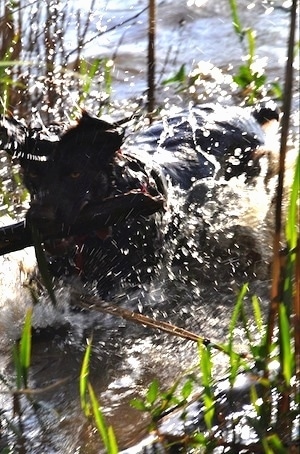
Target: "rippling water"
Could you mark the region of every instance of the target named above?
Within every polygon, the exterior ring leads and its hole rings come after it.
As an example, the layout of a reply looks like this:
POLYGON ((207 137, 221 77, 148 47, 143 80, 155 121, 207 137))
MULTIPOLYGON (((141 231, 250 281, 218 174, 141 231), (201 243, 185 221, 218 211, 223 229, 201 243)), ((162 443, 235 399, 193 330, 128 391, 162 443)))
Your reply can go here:
MULTIPOLYGON (((194 2, 177 1, 175 6, 172 0, 157 1, 157 11, 156 60, 158 77, 166 78, 175 73, 184 62, 188 71, 200 61, 214 65, 221 69, 238 68, 245 57, 245 46, 239 42, 232 25, 229 5, 227 1, 213 2, 208 1, 194 2)), ((120 84, 115 85, 116 96, 128 96, 139 93, 146 89, 145 73, 147 49, 147 30, 148 24, 147 11, 141 12, 148 4, 143 0, 131 1, 97 2, 99 6, 92 17, 94 27, 106 32, 92 42, 86 51, 91 56, 114 56, 116 60, 114 76, 120 84), (126 27, 116 27, 122 22, 126 22, 126 27)), ((282 7, 282 2, 254 1, 243 0, 238 3, 240 19, 244 28, 252 28, 256 31, 257 59, 258 67, 266 69, 269 77, 278 80, 282 79, 286 53, 286 46, 290 20, 287 8, 282 7)), ((94 31, 92 27, 91 38, 94 31)))
MULTIPOLYGON (((108 315, 74 312, 70 307, 70 297, 76 283, 57 288, 58 307, 54 308, 44 295, 34 309, 33 324, 35 328, 68 326, 66 337, 59 331, 45 339, 34 341, 30 387, 41 388, 63 379, 67 380, 53 390, 39 395, 40 408, 36 412, 24 399, 26 452, 33 453, 95 453, 100 451, 98 439, 85 422, 79 404, 78 377, 87 337, 93 332, 93 350, 91 370, 91 380, 108 418, 115 428, 121 448, 142 436, 146 426, 145 417, 129 406, 130 399, 143 393, 153 378, 158 376, 164 387, 170 385, 179 374, 197 361, 196 346, 189 342, 147 329, 108 315)), ((130 295, 120 295, 119 303, 144 313, 189 329, 202 336, 223 342, 227 334, 227 328, 236 296, 241 284, 249 280, 251 291, 259 294, 263 308, 267 306, 269 287, 268 263, 271 257, 269 211, 272 194, 263 192, 261 186, 250 191, 238 180, 215 187, 209 204, 201 208, 202 217, 207 224, 209 245, 203 243, 196 192, 202 188, 195 186, 187 212, 183 213, 180 203, 184 203, 184 194, 175 191, 171 200, 179 227, 180 235, 166 245, 167 254, 157 278, 149 288, 141 289, 130 295), (169 263, 179 240, 182 253, 177 268, 170 269, 169 263), (248 255, 254 251, 262 258, 256 268, 248 270, 247 265, 248 255), (231 251, 231 236, 236 234, 238 249, 231 251)), ((160 81, 174 74, 184 62, 188 72, 200 63, 207 75, 198 98, 202 100, 233 102, 230 83, 226 83, 226 75, 235 71, 241 64, 245 52, 234 33, 227 1, 209 2, 191 2, 165 0, 157 4, 157 73, 160 81), (210 78, 214 70, 215 78, 210 78)), ((114 57, 113 82, 114 98, 119 99, 138 96, 146 89, 145 77, 147 16, 146 11, 129 21, 146 7, 146 1, 97 1, 95 9, 91 16, 91 38, 94 31, 113 27, 128 20, 124 26, 103 34, 86 47, 85 52, 89 57, 100 56, 114 57)), ((32 250, 28 249, 1 258, 0 287, 0 341, 1 373, 12 374, 10 350, 14 339, 19 337, 27 306, 31 306, 31 297, 24 289, 27 273, 35 261, 32 250)), ((283 77, 289 21, 288 9, 267 1, 248 2, 244 0, 240 9, 242 25, 256 29, 258 64, 265 68, 268 78, 283 83, 283 77)), ((180 93, 170 96, 168 89, 161 88, 157 93, 167 106, 175 102, 183 105, 186 101, 180 93)), ((0 408, 11 410, 11 401, 0 393, 0 408)), ((85 3, 73 1, 79 5, 84 13, 85 3)), ((294 98, 295 107, 299 98, 296 91, 294 98)), ((4 225, 9 223, 9 219, 2 219, 4 225)), ((71 34, 67 38, 72 43, 71 34)), ((297 118, 295 109, 293 120, 297 118)), ((244 339, 238 341, 243 345, 244 339)))

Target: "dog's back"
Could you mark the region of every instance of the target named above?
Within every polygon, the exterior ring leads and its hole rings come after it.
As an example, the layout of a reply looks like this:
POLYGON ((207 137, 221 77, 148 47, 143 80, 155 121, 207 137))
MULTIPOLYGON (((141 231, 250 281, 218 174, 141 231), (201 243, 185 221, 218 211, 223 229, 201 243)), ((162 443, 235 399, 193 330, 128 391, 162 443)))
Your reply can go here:
POLYGON ((228 180, 234 177, 244 176, 245 181, 250 181, 259 175, 261 168, 260 164, 261 152, 257 153, 257 150, 263 150, 266 138, 264 129, 270 122, 275 121, 278 125, 279 117, 278 108, 272 101, 264 105, 253 108, 225 107, 210 105, 194 107, 187 111, 180 112, 171 118, 167 117, 133 138, 129 137, 128 146, 130 153, 150 154, 154 162, 161 167, 165 175, 169 177, 174 185, 178 185, 184 189, 189 189, 194 182, 206 178, 223 179, 228 180))

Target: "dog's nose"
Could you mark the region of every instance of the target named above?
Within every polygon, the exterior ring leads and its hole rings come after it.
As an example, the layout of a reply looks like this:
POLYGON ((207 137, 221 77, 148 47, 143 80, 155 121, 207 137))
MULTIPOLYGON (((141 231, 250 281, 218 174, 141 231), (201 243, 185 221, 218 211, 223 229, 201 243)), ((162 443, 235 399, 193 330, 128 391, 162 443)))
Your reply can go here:
POLYGON ((42 221, 54 221, 56 217, 56 211, 53 205, 51 205, 44 203, 39 202, 41 201, 36 200, 32 200, 30 204, 30 207, 27 213, 27 218, 29 222, 38 223, 42 221))

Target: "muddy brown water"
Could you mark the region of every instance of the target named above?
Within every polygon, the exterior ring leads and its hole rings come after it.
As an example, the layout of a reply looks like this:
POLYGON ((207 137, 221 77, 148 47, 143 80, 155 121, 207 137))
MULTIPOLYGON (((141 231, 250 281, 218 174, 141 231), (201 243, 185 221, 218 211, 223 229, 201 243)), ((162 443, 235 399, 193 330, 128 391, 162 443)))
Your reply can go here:
MULTIPOLYGON (((22 436, 18 441, 13 431, 3 424, 4 437, 0 439, 0 447, 9 446, 12 452, 28 453, 95 454, 103 450, 98 436, 86 420, 80 408, 78 378, 87 340, 93 333, 93 349, 91 363, 91 380, 108 422, 113 425, 121 449, 134 444, 146 434, 147 416, 132 408, 129 403, 133 397, 143 396, 153 378, 158 377, 163 388, 170 386, 180 375, 198 361, 196 344, 111 316, 92 311, 82 312, 72 310, 73 293, 81 291, 76 282, 56 284, 58 306, 54 308, 45 294, 33 310, 33 327, 43 335, 34 337, 29 386, 38 391, 34 396, 35 406, 24 397, 21 398, 22 418, 22 436)), ((180 237, 165 246, 168 252, 159 272, 150 287, 141 288, 119 297, 118 304, 161 320, 170 322, 218 342, 224 342, 237 293, 242 284, 249 281, 251 292, 259 295, 263 309, 267 307, 269 291, 269 263, 271 255, 270 216, 269 209, 272 193, 266 194, 261 187, 248 189, 238 180, 216 187, 209 204, 202 209, 202 215, 209 226, 209 237, 215 241, 215 252, 201 244, 201 229, 199 223, 197 202, 191 205, 188 214, 182 213, 181 204, 185 195, 175 190, 171 199, 180 222, 180 237), (176 269, 170 269, 169 264, 177 241, 182 241, 182 261, 176 269), (260 262, 250 269, 246 266, 249 254, 253 250, 260 255, 260 262), (228 252, 232 231, 237 235, 239 251, 228 252)), ((212 72, 212 64, 223 70, 221 79, 213 80, 208 79, 202 83, 202 100, 234 102, 226 77, 232 67, 241 65, 243 51, 233 31, 227 1, 216 2, 199 2, 200 7, 184 1, 159 3, 157 12, 158 20, 158 75, 164 67, 164 77, 170 75, 184 63, 188 69, 200 61, 203 67, 212 72)), ((14 340, 19 337, 27 308, 32 305, 30 296, 24 286, 35 260, 32 248, 1 257, 0 282, 0 372, 14 385, 14 374, 11 351, 14 340)), ((113 84, 116 98, 121 99, 137 96, 146 88, 145 81, 146 15, 127 26, 125 35, 119 30, 107 35, 86 51, 90 55, 100 52, 108 56, 113 49, 116 59, 113 84)), ((243 2, 241 22, 257 30, 257 52, 260 64, 265 65, 268 77, 283 84, 283 76, 289 20, 288 10, 278 2, 243 2)), ((101 9, 102 23, 116 23, 146 5, 140 1, 130 3, 125 11, 123 2, 105 2, 106 9, 102 10, 102 2, 95 14, 101 9)), ((0 407, 6 417, 18 426, 18 418, 13 413, 12 398, 5 384, 1 381, 0 407)), ((159 94, 165 101, 166 108, 172 104, 184 104, 186 100, 179 93, 171 99, 167 90, 161 89, 159 94)), ((227 363, 221 358, 216 361, 216 376, 224 372, 227 363)), ((300 96, 295 92, 292 125, 297 121, 297 100, 300 96)), ((243 349, 244 341, 242 332, 237 332, 237 348, 243 349)), ((8 218, 2 218, 2 224, 9 224, 8 218)), ((290 142, 297 142, 295 131, 290 142)), ((168 213, 165 220, 166 224, 170 221, 168 213)))

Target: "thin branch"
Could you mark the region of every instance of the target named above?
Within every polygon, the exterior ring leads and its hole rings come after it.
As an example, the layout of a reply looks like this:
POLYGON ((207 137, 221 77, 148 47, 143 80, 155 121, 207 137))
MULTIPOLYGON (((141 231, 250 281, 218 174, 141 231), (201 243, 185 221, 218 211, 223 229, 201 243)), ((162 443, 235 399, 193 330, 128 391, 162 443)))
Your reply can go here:
MULTIPOLYGON (((127 19, 120 23, 113 26, 112 27, 98 33, 86 41, 82 43, 83 47, 92 42, 96 39, 103 35, 115 30, 132 21, 137 18, 145 12, 148 8, 148 6, 139 11, 136 15, 135 15, 127 19)), ((66 55, 66 59, 67 59, 73 54, 78 51, 76 50, 78 49, 73 49, 66 55)))
MULTIPOLYGON (((276 196, 275 224, 275 229, 273 245, 273 259, 272 278, 271 299, 268 318, 268 324, 266 344, 270 352, 276 318, 281 297, 282 273, 281 241, 282 223, 282 203, 284 187, 284 182, 285 164, 287 141, 289 132, 291 105, 293 82, 293 63, 294 57, 295 35, 297 12, 297 0, 293 0, 291 11, 291 17, 290 32, 288 44, 288 52, 286 68, 285 79, 282 125, 280 151, 278 181, 276 196)), ((268 375, 267 367, 264 375, 268 375)))
MULTIPOLYGON (((147 316, 129 310, 114 304, 104 301, 100 298, 84 296, 74 293, 72 296, 76 298, 76 302, 75 306, 90 310, 94 310, 98 312, 105 313, 123 318, 124 319, 140 325, 144 325, 150 328, 162 331, 174 336, 179 337, 196 342, 201 342, 207 346, 209 346, 225 354, 229 354, 228 349, 224 346, 185 329, 164 321, 157 320, 147 316)), ((245 353, 230 352, 241 358, 245 358, 249 355, 245 353)))
POLYGON ((149 0, 149 11, 148 34, 148 64, 147 62, 148 70, 148 80, 147 101, 147 109, 149 117, 154 110, 155 102, 155 0, 149 0))

